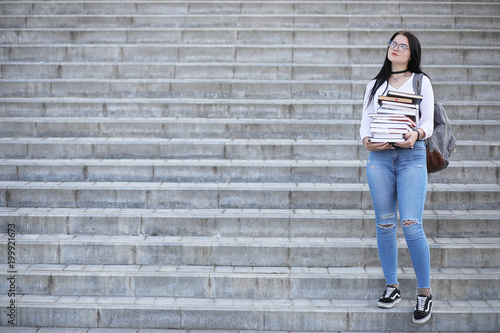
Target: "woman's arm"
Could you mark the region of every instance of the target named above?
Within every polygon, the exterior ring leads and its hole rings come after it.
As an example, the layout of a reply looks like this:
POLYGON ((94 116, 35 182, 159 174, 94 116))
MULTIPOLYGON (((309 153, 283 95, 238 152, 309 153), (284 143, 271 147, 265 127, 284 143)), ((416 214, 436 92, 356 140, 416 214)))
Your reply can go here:
POLYGON ((371 80, 367 85, 365 89, 363 104, 363 109, 360 130, 360 136, 363 142, 365 137, 371 137, 371 133, 370 129, 371 119, 368 115, 370 113, 374 113, 373 107, 373 103, 369 103, 369 98, 372 87, 373 88, 375 81, 371 80))
POLYGON ((423 132, 420 138, 422 140, 427 138, 431 136, 433 132, 434 126, 434 95, 432 85, 428 77, 424 75, 422 81, 422 89, 421 94, 423 95, 423 99, 420 105, 421 115, 418 126, 423 132))

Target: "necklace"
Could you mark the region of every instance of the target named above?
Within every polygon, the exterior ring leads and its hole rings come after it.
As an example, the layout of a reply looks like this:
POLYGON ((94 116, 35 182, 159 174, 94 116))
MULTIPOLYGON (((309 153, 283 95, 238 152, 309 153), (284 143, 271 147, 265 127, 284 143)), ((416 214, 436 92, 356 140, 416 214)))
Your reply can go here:
POLYGON ((392 79, 394 83, 397 83, 399 79, 405 76, 406 76, 406 72, 407 72, 410 70, 406 69, 401 71, 391 72, 391 73, 392 79), (402 74, 402 75, 396 78, 397 77, 392 76, 393 75, 395 74, 402 74))
POLYGON ((392 72, 390 73, 393 74, 399 74, 404 73, 409 71, 409 69, 406 69, 404 70, 392 72))

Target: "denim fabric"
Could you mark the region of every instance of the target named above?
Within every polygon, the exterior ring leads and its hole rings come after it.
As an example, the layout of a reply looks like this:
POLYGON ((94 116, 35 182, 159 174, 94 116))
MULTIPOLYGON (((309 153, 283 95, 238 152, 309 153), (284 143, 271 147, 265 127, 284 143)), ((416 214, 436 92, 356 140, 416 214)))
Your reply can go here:
POLYGON ((422 140, 415 143, 413 150, 399 148, 370 152, 367 164, 367 177, 375 212, 375 220, 377 227, 377 244, 382 267, 387 284, 398 284, 397 274, 398 254, 396 232, 398 222, 397 215, 397 209, 399 204, 399 212, 404 234, 418 282, 418 288, 430 288, 430 258, 429 247, 423 229, 423 212, 427 189, 428 177, 426 167, 426 157, 425 144, 422 140), (409 225, 404 225, 409 221, 409 225))

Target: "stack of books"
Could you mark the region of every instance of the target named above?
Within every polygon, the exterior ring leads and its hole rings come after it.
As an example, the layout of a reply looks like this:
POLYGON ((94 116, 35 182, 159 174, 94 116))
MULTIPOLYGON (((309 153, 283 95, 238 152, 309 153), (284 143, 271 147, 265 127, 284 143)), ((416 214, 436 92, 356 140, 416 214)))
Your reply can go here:
POLYGON ((373 119, 370 129, 373 136, 371 142, 387 142, 392 143, 405 141, 405 135, 408 131, 412 131, 416 126, 417 117, 419 112, 419 106, 423 97, 420 95, 405 93, 394 91, 389 91, 386 96, 378 96, 378 102, 379 106, 376 113, 370 115, 373 119))

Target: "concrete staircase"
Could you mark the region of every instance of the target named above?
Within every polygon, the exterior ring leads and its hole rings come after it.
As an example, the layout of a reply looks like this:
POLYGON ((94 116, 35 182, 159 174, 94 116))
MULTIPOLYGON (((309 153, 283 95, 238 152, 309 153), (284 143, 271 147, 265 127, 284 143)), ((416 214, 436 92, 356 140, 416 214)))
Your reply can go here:
POLYGON ((0 331, 9 331, 9 302, 16 301, 16 325, 30 327, 119 328, 227 331, 325 332, 356 331, 500 332, 500 3, 496 1, 163 1, 0 1, 0 181, 1 261, 0 331), (458 143, 450 168, 431 176, 425 214, 425 230, 429 238, 435 303, 432 320, 422 327, 411 323, 416 284, 404 238, 400 238, 400 271, 403 301, 390 311, 377 308, 376 301, 385 287, 377 253, 372 205, 365 175, 366 152, 358 141, 363 88, 379 69, 389 37, 401 28, 413 31, 423 44, 423 67, 433 81, 436 96, 447 108, 458 143), (8 265, 9 224, 15 244, 13 266, 8 265), (15 274, 15 297, 9 296, 8 278, 15 274))

